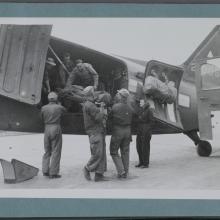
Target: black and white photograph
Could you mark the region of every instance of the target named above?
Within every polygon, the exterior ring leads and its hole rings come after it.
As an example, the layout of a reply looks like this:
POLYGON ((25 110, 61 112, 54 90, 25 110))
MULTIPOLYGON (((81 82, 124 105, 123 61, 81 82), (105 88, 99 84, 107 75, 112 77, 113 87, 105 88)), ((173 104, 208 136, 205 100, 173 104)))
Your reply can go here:
POLYGON ((122 198, 220 198, 220 174, 219 170, 220 162, 220 86, 220 18, 58 18, 0 18, 0 143, 1 147, 0 158, 0 197, 21 197, 122 198))

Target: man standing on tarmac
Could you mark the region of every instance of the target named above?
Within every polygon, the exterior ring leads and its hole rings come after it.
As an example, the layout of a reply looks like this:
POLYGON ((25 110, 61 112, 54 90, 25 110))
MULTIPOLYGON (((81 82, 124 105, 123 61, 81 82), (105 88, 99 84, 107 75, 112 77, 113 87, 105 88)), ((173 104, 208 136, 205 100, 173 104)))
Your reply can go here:
POLYGON ((128 104, 129 92, 127 89, 122 89, 120 90, 119 90, 117 95, 119 99, 117 103, 113 105, 111 115, 112 113, 113 123, 113 128, 111 140, 110 145, 110 153, 117 170, 118 174, 118 178, 127 178, 128 173, 129 169, 129 148, 131 140, 131 127, 132 115, 132 111, 128 104), (118 152, 120 148, 121 156, 120 156, 118 152))
POLYGON ((139 158, 139 163, 134 167, 143 168, 147 168, 149 167, 150 147, 150 142, 152 134, 151 127, 152 127, 153 119, 153 114, 150 108, 150 105, 147 101, 146 104, 144 100, 140 100, 140 106, 137 112, 137 132, 136 145, 137 151, 139 158))
POLYGON ((107 114, 105 111, 104 107, 104 103, 100 102, 100 107, 97 107, 95 103, 94 92, 94 88, 91 86, 89 86, 84 89, 84 93, 87 99, 87 100, 83 105, 83 110, 84 122, 85 130, 89 137, 91 156, 87 164, 83 169, 84 175, 87 180, 91 180, 90 172, 95 172, 95 179, 94 177, 95 182, 101 181, 105 181, 106 179, 103 174, 106 170, 106 152, 105 135, 107 114))
POLYGON ((57 103, 58 96, 55 92, 51 92, 50 94, 49 92, 48 98, 49 104, 46 105, 42 107, 41 112, 41 117, 45 125, 44 138, 44 146, 45 152, 43 156, 42 165, 42 169, 43 175, 53 179, 54 178, 60 178, 59 172, 62 144, 62 132, 60 124, 61 117, 66 110, 64 107, 58 104, 57 103))

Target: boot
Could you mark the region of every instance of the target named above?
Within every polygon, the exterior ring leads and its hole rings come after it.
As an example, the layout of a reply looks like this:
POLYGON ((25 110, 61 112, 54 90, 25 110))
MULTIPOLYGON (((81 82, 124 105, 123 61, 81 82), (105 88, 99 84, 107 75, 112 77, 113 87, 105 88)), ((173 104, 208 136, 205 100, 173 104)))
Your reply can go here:
POLYGON ((85 167, 83 169, 84 176, 89 182, 91 179, 91 178, 89 170, 85 167))
POLYGON ((95 182, 104 181, 108 181, 108 180, 103 174, 95 173, 95 177, 94 180, 95 182))

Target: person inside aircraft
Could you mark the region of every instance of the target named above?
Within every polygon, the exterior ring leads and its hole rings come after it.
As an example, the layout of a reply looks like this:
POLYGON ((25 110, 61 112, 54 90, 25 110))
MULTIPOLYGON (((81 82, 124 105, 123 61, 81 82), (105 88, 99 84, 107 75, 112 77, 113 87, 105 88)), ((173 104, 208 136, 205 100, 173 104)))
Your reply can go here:
POLYGON ((60 65, 59 68, 59 72, 58 76, 59 75, 57 84, 60 85, 57 87, 61 88, 64 88, 66 85, 67 80, 69 77, 69 75, 73 70, 75 66, 75 65, 71 58, 71 54, 69 52, 65 52, 67 53, 64 53, 63 58, 63 65, 60 65), (65 70, 64 68, 65 65, 65 70))
POLYGON ((175 88, 175 84, 174 82, 169 80, 168 77, 168 72, 165 70, 164 69, 161 73, 158 71, 156 72, 154 68, 152 68, 149 74, 146 78, 145 83, 143 88, 143 92, 144 92, 146 96, 151 98, 157 100, 158 103, 163 104, 169 103, 170 104, 174 103, 176 101, 177 93, 177 89, 175 88))
POLYGON ((99 76, 95 69, 93 68, 91 64, 82 62, 82 59, 78 59, 75 61, 76 65, 76 66, 71 73, 67 81, 66 86, 66 87, 70 87, 73 85, 79 85, 83 87, 84 88, 88 86, 93 86, 95 90, 97 89, 99 81, 99 76))
POLYGON ((113 70, 112 73, 111 72, 113 82, 111 83, 113 84, 112 87, 112 91, 113 95, 117 94, 116 92, 122 88, 127 88, 128 86, 127 72, 126 71, 123 67, 119 66, 115 69, 117 70, 113 70))
POLYGON ((46 104, 48 100, 47 101, 47 97, 48 93, 50 93, 52 89, 51 87, 50 74, 51 76, 50 72, 52 69, 52 68, 56 66, 56 64, 53 58, 49 57, 48 57, 46 61, 45 67, 43 80, 42 91, 41 96, 42 94, 42 100, 41 100, 43 104, 46 104))
POLYGON ((81 112, 82 110, 80 103, 83 103, 86 99, 84 94, 83 89, 89 86, 93 86, 95 90, 97 89, 98 85, 98 81, 99 77, 97 73, 94 69, 91 64, 87 63, 82 63, 84 62, 80 59, 76 60, 76 66, 75 66, 70 74, 65 87, 64 89, 58 89, 59 97, 60 98, 63 105, 67 108, 69 112, 81 112))
POLYGON ((156 67, 152 67, 152 68, 149 75, 155 77, 157 79, 161 78, 159 76, 158 68, 156 67))

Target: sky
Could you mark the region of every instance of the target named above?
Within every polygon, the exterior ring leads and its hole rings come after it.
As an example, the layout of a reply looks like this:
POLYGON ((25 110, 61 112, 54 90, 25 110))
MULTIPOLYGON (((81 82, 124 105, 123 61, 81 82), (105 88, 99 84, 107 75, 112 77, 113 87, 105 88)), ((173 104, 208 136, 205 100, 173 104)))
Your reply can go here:
POLYGON ((147 60, 154 59, 176 65, 180 65, 185 61, 201 42, 216 25, 220 24, 220 19, 200 18, 150 18, 0 18, 0 23, 11 24, 52 24, 52 35, 60 38, 84 45, 97 50, 108 53, 131 57, 138 59, 147 60))

